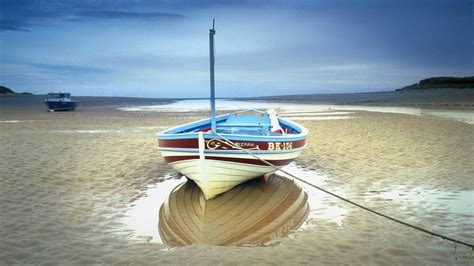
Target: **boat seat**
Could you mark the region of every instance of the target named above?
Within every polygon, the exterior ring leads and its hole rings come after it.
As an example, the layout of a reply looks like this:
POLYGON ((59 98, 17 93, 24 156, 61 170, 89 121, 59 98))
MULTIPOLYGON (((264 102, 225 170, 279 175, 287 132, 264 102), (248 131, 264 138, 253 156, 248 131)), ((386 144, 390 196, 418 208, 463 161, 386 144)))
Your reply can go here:
POLYGON ((244 111, 246 112, 236 113, 231 115, 224 121, 218 123, 217 127, 237 127, 241 128, 246 127, 261 127, 265 131, 269 131, 271 126, 271 122, 267 114, 259 112, 253 111, 244 111))
POLYGON ((272 132, 263 129, 262 127, 255 126, 253 127, 217 127, 216 132, 217 130, 217 133, 229 134, 244 135, 265 136, 269 135, 272 132))
POLYGON ((220 127, 268 127, 272 124, 269 123, 265 123, 263 124, 261 123, 257 124, 253 123, 225 123, 217 125, 220 127))

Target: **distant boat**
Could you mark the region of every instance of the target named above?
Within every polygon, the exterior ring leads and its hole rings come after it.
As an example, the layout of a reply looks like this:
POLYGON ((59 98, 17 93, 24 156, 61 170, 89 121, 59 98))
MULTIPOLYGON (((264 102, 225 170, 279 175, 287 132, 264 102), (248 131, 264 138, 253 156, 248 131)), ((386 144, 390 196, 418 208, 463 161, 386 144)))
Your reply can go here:
POLYGON ((58 93, 49 93, 47 94, 47 98, 44 100, 50 111, 74 111, 77 106, 78 106, 79 100, 72 99, 70 93, 64 93, 60 92, 58 93))
POLYGON ((176 187, 171 193, 160 209, 158 226, 161 238, 166 244, 173 247, 190 245, 195 243, 213 245, 263 245, 274 238, 286 236, 290 231, 298 228, 306 219, 309 213, 308 195, 293 180, 273 174, 265 183, 259 179, 251 180, 244 184, 238 186, 218 197, 208 201, 204 200, 199 188, 191 180, 176 187))
POLYGON ((263 112, 256 110, 250 110, 227 114, 215 117, 214 71, 214 24, 209 34, 210 44, 211 102, 211 118, 198 121, 172 128, 161 132, 157 134, 159 148, 166 162, 179 172, 196 182, 203 192, 205 199, 209 199, 227 191, 237 185, 250 179, 277 171, 260 158, 274 165, 282 167, 288 164, 300 155, 306 144, 306 138, 308 131, 302 126, 289 120, 277 117, 274 111, 263 112))

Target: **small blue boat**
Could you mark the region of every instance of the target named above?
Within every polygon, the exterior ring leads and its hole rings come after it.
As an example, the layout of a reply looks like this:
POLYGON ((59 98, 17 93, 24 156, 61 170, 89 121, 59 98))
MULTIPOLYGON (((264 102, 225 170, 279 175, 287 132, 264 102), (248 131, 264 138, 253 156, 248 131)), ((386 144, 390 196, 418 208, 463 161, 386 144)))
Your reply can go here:
POLYGON ((60 92, 58 93, 49 93, 47 94, 47 98, 44 100, 50 112, 57 111, 74 111, 78 105, 79 101, 80 100, 72 99, 70 93, 64 93, 60 92))
POLYGON ((214 25, 209 34, 210 48, 211 118, 193 122, 163 131, 157 134, 159 148, 166 162, 173 168, 195 182, 200 188, 204 195, 205 199, 210 199, 250 179, 272 173, 277 170, 274 166, 283 167, 298 157, 306 145, 306 138, 308 131, 302 126, 287 119, 279 118, 273 110, 265 111, 249 110, 217 116, 215 110, 214 77, 214 36, 215 32, 214 25))
POLYGON ((256 110, 247 110, 215 117, 216 126, 213 131, 211 119, 207 119, 180 126, 157 133, 159 149, 166 162, 173 168, 187 177, 195 181, 202 191, 206 199, 212 198, 250 179, 275 172, 276 168, 267 163, 280 167, 286 166, 300 155, 306 145, 307 130, 303 126, 286 119, 274 117, 269 113, 256 110), (278 122, 278 129, 271 125, 278 122))

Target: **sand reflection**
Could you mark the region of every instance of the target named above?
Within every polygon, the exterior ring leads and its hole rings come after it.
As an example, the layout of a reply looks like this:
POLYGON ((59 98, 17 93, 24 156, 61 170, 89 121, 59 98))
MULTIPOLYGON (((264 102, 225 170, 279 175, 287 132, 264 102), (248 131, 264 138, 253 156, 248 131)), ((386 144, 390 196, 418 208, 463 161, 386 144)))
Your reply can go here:
POLYGON ((163 242, 171 246, 183 246, 197 243, 215 245, 262 245, 273 238, 286 236, 290 230, 298 228, 305 220, 309 213, 308 196, 299 185, 292 180, 274 174, 266 182, 259 179, 255 179, 240 185, 229 191, 213 199, 206 201, 199 188, 191 180, 177 186, 171 193, 160 209, 159 216, 159 231, 163 242))

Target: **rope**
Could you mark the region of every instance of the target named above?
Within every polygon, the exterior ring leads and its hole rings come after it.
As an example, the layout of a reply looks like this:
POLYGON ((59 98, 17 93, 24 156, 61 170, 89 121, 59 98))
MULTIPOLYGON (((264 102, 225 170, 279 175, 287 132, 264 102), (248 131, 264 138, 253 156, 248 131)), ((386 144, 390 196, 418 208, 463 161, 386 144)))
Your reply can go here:
POLYGON ((469 247, 471 256, 473 251, 474 245, 469 243, 446 236, 420 227, 415 225, 410 224, 387 215, 371 209, 355 202, 338 195, 320 187, 302 179, 275 165, 263 159, 249 151, 239 146, 230 140, 226 138, 217 132, 211 131, 214 134, 220 137, 226 141, 234 147, 247 153, 255 158, 276 169, 304 183, 328 194, 341 200, 356 206, 367 211, 385 218, 398 223, 412 228, 434 236, 436 236, 449 241, 469 247))

